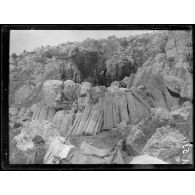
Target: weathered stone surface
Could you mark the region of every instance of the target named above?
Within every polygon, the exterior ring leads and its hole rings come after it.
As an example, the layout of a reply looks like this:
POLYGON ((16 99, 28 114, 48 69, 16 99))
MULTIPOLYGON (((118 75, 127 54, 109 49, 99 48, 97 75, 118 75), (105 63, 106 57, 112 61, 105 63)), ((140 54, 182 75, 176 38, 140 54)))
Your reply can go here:
POLYGON ((81 96, 83 97, 79 97, 78 100, 78 105, 81 110, 83 109, 90 104, 90 97, 86 96, 81 96))
POLYGON ((54 108, 48 108, 47 119, 45 120, 52 122, 53 119, 56 112, 54 108))
POLYGON ((186 120, 188 119, 190 113, 188 112, 190 111, 192 107, 190 105, 189 107, 185 107, 174 110, 170 112, 170 114, 173 118, 177 119, 181 119, 186 120))
MULTIPOLYGON (((57 46, 50 47, 50 46, 38 48, 31 52, 24 52, 16 58, 11 57, 10 62, 10 74, 9 99, 10 107, 14 108, 22 105, 28 108, 33 104, 37 105, 28 112, 26 109, 20 109, 18 113, 14 115, 10 113, 10 126, 15 126, 17 128, 33 119, 34 120, 38 119, 52 121, 54 117, 56 110, 62 109, 69 110, 73 107, 73 101, 75 106, 74 112, 71 119, 65 114, 66 118, 56 119, 57 123, 62 124, 59 128, 63 136, 79 135, 85 133, 86 129, 89 134, 100 133, 101 128, 110 130, 125 120, 126 125, 140 120, 150 115, 150 108, 163 108, 169 111, 173 109, 177 104, 181 105, 185 101, 191 101, 193 98, 193 92, 192 88, 193 78, 189 70, 192 63, 192 46, 192 37, 190 31, 167 31, 162 33, 152 33, 124 38, 109 37, 108 39, 98 40, 88 40, 78 43, 64 43, 57 46), (106 98, 106 103, 102 103, 104 106, 104 113, 94 110, 90 112, 84 117, 85 110, 89 105, 97 103, 106 93, 110 93, 110 100, 106 98), (49 108, 41 107, 42 103, 49 108), (79 83, 88 79, 89 82, 79 83), (87 122, 82 121, 86 116, 87 122), (92 85, 106 85, 93 87, 92 85), (105 127, 100 127, 103 122, 105 127)), ((192 123, 188 122, 192 120, 192 113, 188 118, 186 113, 178 111, 172 111, 172 119, 164 117, 157 118, 153 117, 152 120, 160 120, 160 122, 170 121, 174 120, 175 127, 181 134, 187 137, 192 137, 192 123)), ((133 143, 141 152, 149 138, 147 134, 153 135, 154 128, 150 131, 143 128, 132 133, 133 143)), ((163 125, 155 127, 156 129, 163 125)))
POLYGON ((145 146, 142 152, 144 154, 146 154, 160 159, 165 160, 170 157, 175 155, 180 152, 180 151, 182 148, 184 137, 178 130, 171 128, 168 126, 164 127, 162 127, 156 130, 156 133, 153 135, 145 146))
POLYGON ((65 114, 62 121, 60 129, 60 135, 64 137, 66 136, 68 132, 72 125, 73 117, 71 112, 69 112, 65 113, 65 114))
POLYGON ((50 107, 58 108, 61 102, 62 90, 63 82, 59 80, 48 80, 50 81, 46 81, 43 85, 43 99, 44 103, 50 107))
POLYGON ((70 80, 66 80, 64 83, 62 93, 63 93, 63 97, 67 100, 70 101, 74 101, 77 96, 77 90, 79 86, 80 85, 78 85, 72 81, 70 80))
POLYGON ((131 73, 131 74, 128 80, 127 88, 131 88, 132 84, 134 80, 135 74, 131 73))
POLYGON ((113 125, 113 115, 112 117, 113 113, 112 98, 112 94, 108 92, 108 93, 105 94, 104 105, 104 127, 102 128, 107 129, 112 129, 113 125))
POLYGON ((15 142, 16 140, 17 146, 18 148, 23 151, 26 151, 30 149, 32 150, 34 145, 32 141, 32 138, 33 140, 34 136, 39 135, 44 139, 46 143, 46 147, 48 147, 52 139, 58 136, 59 136, 59 131, 55 125, 54 124, 47 121, 45 121, 33 120, 33 121, 29 123, 25 126, 22 128, 21 133, 14 138, 15 142))
POLYGON ((193 84, 192 83, 194 82, 187 82, 189 83, 186 82, 182 87, 180 92, 180 96, 182 97, 186 97, 190 99, 191 101, 193 98, 193 84))
POLYGON ((101 129, 103 124, 103 104, 101 99, 97 104, 93 105, 93 108, 91 112, 92 112, 91 117, 89 117, 89 123, 87 120, 88 125, 87 125, 85 130, 84 133, 84 134, 89 135, 94 135, 100 132, 101 129))
POLYGON ((120 81, 120 87, 122 87, 126 88, 129 82, 129 77, 125 77, 124 79, 120 81))
POLYGON ((126 139, 126 145, 130 145, 128 146, 132 147, 140 154, 142 150, 142 148, 145 143, 145 135, 141 128, 141 121, 140 123, 132 127, 130 127, 130 131, 127 138, 126 139), (144 141, 144 144, 143 143, 144 141))
POLYGON ((14 115, 16 115, 18 113, 18 109, 16 108, 9 108, 9 114, 14 115))
POLYGON ((46 120, 47 118, 48 110, 48 106, 47 105, 43 105, 42 104, 41 109, 39 117, 39 120, 46 120))
POLYGON ((65 113, 67 113, 63 110, 56 112, 52 121, 52 122, 56 124, 59 129, 61 128, 61 125, 63 120, 65 116, 65 113))
POLYGON ((136 122, 134 121, 138 120, 137 112, 136 111, 136 107, 134 103, 134 98, 132 94, 131 93, 127 93, 127 100, 129 112, 130 119, 132 122, 136 122))
POLYGON ((93 106, 89 105, 85 107, 82 118, 77 130, 78 134, 81 135, 85 132, 86 129, 84 129, 85 125, 87 122, 91 112, 92 108, 92 107, 93 106))
POLYGON ((96 86, 92 88, 91 93, 91 98, 94 104, 98 102, 99 98, 103 96, 104 94, 103 90, 101 90, 101 88, 97 86, 96 86))
MULTIPOLYGON (((120 117, 119 102, 119 97, 118 93, 115 93, 114 95, 112 104, 113 108, 112 107, 113 111, 113 119, 114 125, 120 123, 121 120, 120 117)), ((105 111, 104 112, 105 114, 105 111)))
POLYGON ((162 119, 158 117, 154 118, 150 117, 143 120, 134 122, 133 124, 127 125, 127 131, 126 129, 128 135, 126 139, 126 145, 127 145, 134 148, 137 152, 139 154, 141 154, 143 149, 147 143, 148 141, 154 134, 158 128, 168 125, 173 125, 172 121, 168 120, 160 120, 162 119))
POLYGON ((119 81, 115 81, 111 83, 111 86, 115 86, 119 88, 120 85, 119 81))
POLYGON ((41 110, 41 103, 37 104, 37 109, 36 110, 33 114, 32 120, 33 119, 34 120, 39 120, 39 118, 41 110))
POLYGON ((31 112, 33 112, 33 114, 36 110, 38 105, 37 104, 33 104, 30 108, 31 112))
MULTIPOLYGON (((76 114, 75 119, 70 129, 68 134, 66 135, 68 136, 72 135, 73 136, 77 135, 77 132, 79 135, 79 132, 76 131, 78 131, 78 127, 81 121, 83 115, 82 111, 81 113, 79 112, 77 113, 76 114)), ((85 126, 84 128, 86 128, 85 126)))
POLYGON ((51 142, 49 147, 45 155, 44 160, 44 164, 59 164, 59 160, 62 159, 66 158, 71 149, 75 147, 71 145, 66 145, 64 142, 66 141, 62 138, 64 137, 58 137, 55 139, 51 141, 53 142, 51 142))
POLYGON ((157 119, 161 121, 171 121, 173 119, 172 116, 168 110, 164 108, 158 107, 160 108, 153 108, 151 109, 152 113, 152 117, 153 119, 157 119))
MULTIPOLYGON (((129 121, 129 116, 128 112, 127 108, 128 110, 127 106, 126 93, 119 93, 119 110, 121 118, 121 121, 129 121)), ((113 124, 114 126, 114 123, 113 124)))
POLYGON ((25 99, 29 97, 32 91, 32 89, 29 85, 23 84, 25 85, 22 85, 19 89, 15 91, 14 96, 14 100, 16 104, 22 104, 25 100, 25 99))
POLYGON ((175 128, 180 131, 180 133, 190 140, 192 140, 192 134, 193 130, 192 123, 192 106, 189 102, 185 102, 181 107, 176 108, 170 112, 170 114, 173 118, 174 120, 175 128))
POLYGON ((180 78, 183 79, 183 74, 184 70, 181 71, 182 67, 185 71, 189 67, 191 58, 187 55, 192 53, 192 48, 190 44, 192 45, 192 40, 191 31, 168 31, 161 33, 152 33, 124 38, 111 37, 103 40, 94 40, 90 39, 79 43, 64 43, 57 46, 52 46, 41 47, 31 52, 22 52, 19 56, 15 57, 10 56, 10 66, 14 66, 14 68, 11 72, 11 81, 10 94, 14 93, 13 86, 13 82, 30 81, 36 86, 38 82, 42 83, 47 80, 61 79, 64 80, 70 79, 76 82, 82 81, 90 76, 94 83, 109 86, 111 82, 116 80, 120 81, 126 77, 129 77, 132 73, 136 73, 135 81, 132 82, 136 84, 139 79, 144 80, 139 70, 142 65, 145 69, 151 66, 154 70, 162 71, 166 74, 175 68, 180 68, 180 71, 175 74, 180 78), (66 78, 61 78, 63 67, 66 74, 66 78))
POLYGON ((181 93, 181 89, 184 88, 185 83, 184 80, 181 79, 174 76, 166 75, 168 76, 164 76, 165 80, 165 83, 168 88, 172 91, 178 94, 179 94, 181 93))
POLYGON ((82 82, 81 85, 81 89, 80 94, 83 95, 87 95, 85 94, 89 93, 89 90, 90 92, 92 85, 91 87, 91 83, 87 82, 82 82))
POLYGON ((85 136, 71 137, 69 142, 77 147, 81 147, 80 146, 83 142, 84 141, 89 144, 90 144, 95 147, 97 147, 103 149, 109 149, 113 147, 119 140, 122 135, 122 133, 116 130, 110 130, 112 131, 108 131, 102 132, 96 135, 90 136, 85 136))
POLYGON ((109 87, 108 88, 108 92, 114 93, 114 92, 118 91, 119 88, 117 86, 113 85, 109 87))

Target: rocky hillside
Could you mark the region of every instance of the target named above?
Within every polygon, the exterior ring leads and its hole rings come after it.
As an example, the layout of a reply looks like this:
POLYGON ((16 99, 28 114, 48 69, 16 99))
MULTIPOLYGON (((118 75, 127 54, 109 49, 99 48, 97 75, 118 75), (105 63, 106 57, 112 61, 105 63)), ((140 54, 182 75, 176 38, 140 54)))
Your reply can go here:
POLYGON ((63 43, 57 46, 49 46, 38 48, 31 52, 24 52, 18 56, 13 54, 10 58, 10 83, 9 94, 10 116, 10 129, 17 129, 21 132, 20 136, 16 138, 20 150, 24 151, 32 146, 31 137, 37 133, 37 129, 43 130, 41 134, 45 139, 51 134, 50 127, 58 131, 57 135, 64 137, 66 143, 72 141, 78 136, 84 136, 84 140, 91 136, 101 136, 104 131, 117 131, 126 135, 124 151, 129 152, 129 147, 133 147, 136 152, 144 155, 146 154, 162 160, 169 160, 180 153, 182 148, 182 143, 185 138, 192 139, 192 127, 191 123, 192 119, 191 112, 193 95, 192 90, 192 35, 190 31, 165 31, 161 32, 145 34, 123 38, 117 38, 113 36, 106 39, 97 40, 89 39, 82 42, 67 43, 63 43), (50 132, 45 134, 43 132, 50 132))
MULTIPOLYGON (((70 79, 77 83, 84 81, 88 81, 96 85, 101 85, 110 86, 111 82, 116 80, 120 81, 134 73, 141 75, 148 67, 152 67, 152 71, 160 71, 166 79, 169 89, 174 92, 179 93, 183 96, 190 91, 188 83, 191 83, 191 75, 188 70, 190 66, 190 59, 188 55, 192 52, 192 48, 188 47, 192 42, 190 32, 178 31, 170 32, 153 33, 123 38, 110 37, 107 39, 98 40, 88 39, 80 43, 64 43, 57 46, 50 47, 50 46, 38 48, 31 52, 24 52, 18 56, 12 55, 10 59, 10 105, 23 105, 27 103, 35 102, 40 100, 39 93, 41 87, 44 81, 49 80, 66 80, 70 79)), ((190 93, 186 95, 190 98, 190 93)), ((135 79, 135 85, 137 84, 135 79)))

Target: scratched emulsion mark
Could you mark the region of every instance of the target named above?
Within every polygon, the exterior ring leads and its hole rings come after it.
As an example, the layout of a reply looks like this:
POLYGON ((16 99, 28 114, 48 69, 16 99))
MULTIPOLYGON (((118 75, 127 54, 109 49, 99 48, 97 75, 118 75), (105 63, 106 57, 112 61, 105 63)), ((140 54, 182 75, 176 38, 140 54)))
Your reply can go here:
MULTIPOLYGON (((189 64, 188 71, 191 73, 193 73, 193 57, 192 52, 188 52, 188 53, 186 57, 189 64)), ((192 43, 187 43, 187 47, 192 50, 192 43)))
POLYGON ((192 164, 192 159, 193 149, 193 145, 191 144, 190 143, 188 138, 185 138, 183 142, 182 151, 180 157, 180 164, 192 164))
MULTIPOLYGON (((193 160, 192 157, 193 159, 193 146, 190 142, 189 138, 186 137, 183 141, 182 150, 180 154, 180 164, 192 164, 193 160)), ((192 43, 187 43, 187 47, 189 50, 189 51, 186 56, 187 60, 189 64, 188 71, 191 73, 193 73, 193 56, 191 50, 192 52, 192 43)))

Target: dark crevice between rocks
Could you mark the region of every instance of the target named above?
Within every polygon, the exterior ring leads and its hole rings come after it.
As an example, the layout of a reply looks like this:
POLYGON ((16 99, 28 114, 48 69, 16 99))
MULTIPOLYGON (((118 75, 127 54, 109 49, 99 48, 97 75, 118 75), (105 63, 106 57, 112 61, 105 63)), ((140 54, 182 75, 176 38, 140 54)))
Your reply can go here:
POLYGON ((181 97, 180 94, 173 91, 172 91, 167 87, 168 90, 172 97, 176 98, 180 99, 179 100, 178 104, 181 105, 185 102, 188 101, 192 103, 193 105, 193 100, 187 97, 181 97))

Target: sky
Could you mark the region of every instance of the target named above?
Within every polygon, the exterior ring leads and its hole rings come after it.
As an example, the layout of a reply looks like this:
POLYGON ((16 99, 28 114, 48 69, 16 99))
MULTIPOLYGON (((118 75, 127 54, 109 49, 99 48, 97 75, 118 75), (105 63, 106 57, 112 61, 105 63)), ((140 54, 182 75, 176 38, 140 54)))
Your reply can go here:
POLYGON ((88 38, 97 39, 107 38, 108 37, 114 35, 119 38, 120 37, 127 37, 131 35, 135 35, 144 33, 153 32, 152 30, 120 30, 12 30, 10 34, 10 54, 15 53, 18 55, 24 50, 29 51, 33 51, 36 47, 40 47, 41 45, 45 46, 47 45, 54 46, 64 42, 73 42, 78 41, 80 42, 88 38))

